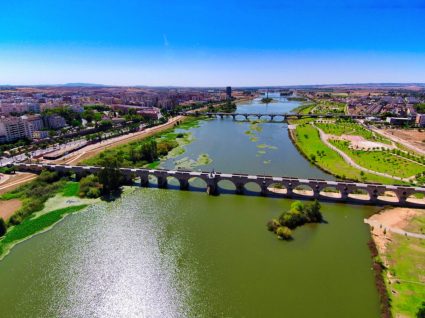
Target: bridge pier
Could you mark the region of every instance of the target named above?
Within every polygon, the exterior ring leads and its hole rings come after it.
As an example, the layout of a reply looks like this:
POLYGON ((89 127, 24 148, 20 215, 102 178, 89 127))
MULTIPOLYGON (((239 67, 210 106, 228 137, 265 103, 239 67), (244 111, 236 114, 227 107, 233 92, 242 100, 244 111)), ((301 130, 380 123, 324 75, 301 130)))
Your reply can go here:
POLYGON ((166 176, 157 176, 157 180, 158 188, 164 189, 167 188, 168 185, 167 178, 166 176))
POLYGON ((261 195, 263 196, 267 196, 268 192, 268 188, 266 183, 267 182, 263 181, 262 182, 260 185, 261 191, 261 195))
POLYGON ((148 174, 144 174, 140 175, 140 181, 141 187, 148 187, 149 185, 149 178, 148 174))
POLYGON ((236 119, 236 115, 233 114, 231 115, 234 122, 236 119))
POLYGON ((341 200, 343 201, 347 201, 349 197, 347 196, 349 196, 349 192, 347 187, 345 187, 341 189, 337 189, 340 191, 341 196, 341 200))
POLYGON ((123 183, 126 185, 132 185, 133 183, 133 176, 131 175, 123 175, 123 183))
POLYGON ((216 179, 214 178, 209 178, 207 181, 207 193, 210 195, 217 195, 219 193, 218 188, 218 183, 216 179))
POLYGON ((244 184, 242 183, 239 183, 235 184, 236 189, 235 192, 235 193, 240 195, 244 194, 245 189, 244 188, 244 184))
POLYGON ((189 181, 186 179, 178 179, 178 180, 180 184, 180 190, 188 190, 189 188, 189 181))

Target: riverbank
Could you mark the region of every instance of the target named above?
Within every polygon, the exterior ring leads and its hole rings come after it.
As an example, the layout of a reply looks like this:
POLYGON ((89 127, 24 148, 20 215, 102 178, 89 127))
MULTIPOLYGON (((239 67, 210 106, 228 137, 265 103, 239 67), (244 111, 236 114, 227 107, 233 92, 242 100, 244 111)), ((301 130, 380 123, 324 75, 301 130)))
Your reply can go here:
POLYGON ((371 235, 379 256, 375 257, 375 263, 380 264, 383 273, 381 273, 389 300, 390 308, 393 317, 415 317, 419 307, 425 298, 425 210, 402 208, 390 208, 386 209, 364 221, 371 226, 371 235))

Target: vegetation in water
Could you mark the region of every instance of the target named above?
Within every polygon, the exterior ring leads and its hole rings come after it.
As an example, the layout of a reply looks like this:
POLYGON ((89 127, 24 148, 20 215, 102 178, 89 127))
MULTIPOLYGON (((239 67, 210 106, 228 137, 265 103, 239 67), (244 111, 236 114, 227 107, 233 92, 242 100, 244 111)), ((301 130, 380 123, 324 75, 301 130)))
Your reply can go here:
POLYGON ((319 202, 316 199, 313 203, 305 204, 299 201, 295 201, 291 206, 289 211, 283 212, 278 219, 273 219, 268 222, 267 225, 268 230, 274 232, 279 238, 284 240, 288 240, 292 239, 292 230, 307 223, 319 223, 323 222, 323 218, 320 211, 321 207, 319 202))
POLYGON ((265 103, 267 104, 272 102, 273 100, 273 99, 269 97, 265 97, 261 99, 261 103, 265 103))
POLYGON ((15 226, 9 230, 5 236, 0 240, 0 259, 16 244, 42 231, 46 230, 62 219, 68 214, 76 212, 86 207, 86 205, 81 205, 79 206, 74 206, 61 209, 53 211, 35 218, 29 218, 25 220, 20 224, 15 226))

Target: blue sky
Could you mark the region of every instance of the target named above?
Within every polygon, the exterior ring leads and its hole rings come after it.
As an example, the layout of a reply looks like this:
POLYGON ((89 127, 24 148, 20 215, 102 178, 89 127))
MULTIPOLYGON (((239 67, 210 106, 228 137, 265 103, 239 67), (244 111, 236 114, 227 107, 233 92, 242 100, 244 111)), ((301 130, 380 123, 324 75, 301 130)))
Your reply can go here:
POLYGON ((73 82, 86 82, 119 85, 247 86, 376 82, 425 82, 425 1, 407 0, 365 0, 333 1, 291 0, 253 1, 217 0, 213 1, 163 0, 15 0, 2 2, 0 13, 0 84, 51 84, 73 82))

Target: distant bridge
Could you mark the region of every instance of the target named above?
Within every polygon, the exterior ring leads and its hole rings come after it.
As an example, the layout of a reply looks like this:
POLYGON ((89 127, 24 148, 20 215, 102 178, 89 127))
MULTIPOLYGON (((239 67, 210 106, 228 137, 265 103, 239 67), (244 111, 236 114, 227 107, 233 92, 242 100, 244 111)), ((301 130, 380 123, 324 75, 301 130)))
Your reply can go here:
MULTIPOLYGON (((425 201, 412 198, 415 194, 425 195, 425 188, 419 187, 388 185, 373 183, 360 183, 345 181, 330 181, 318 179, 309 179, 241 174, 234 174, 214 172, 203 172, 176 170, 129 168, 119 168, 128 184, 133 184, 134 179, 139 178, 141 186, 148 187, 152 178, 156 179, 156 183, 159 188, 167 188, 170 180, 176 179, 181 190, 189 190, 194 189, 193 180, 202 180, 203 187, 208 194, 213 195, 219 194, 220 190, 230 185, 237 194, 251 193, 250 187, 254 186, 259 194, 266 196, 275 196, 285 198, 315 199, 325 201, 347 202, 374 205, 384 205, 418 207, 425 207, 425 201)), ((69 173, 75 174, 78 179, 90 174, 95 174, 102 170, 102 167, 88 166, 76 166, 45 164, 17 164, 16 169, 23 172, 40 173, 44 170, 56 171, 65 174, 69 173)))
POLYGON ((231 113, 217 112, 195 113, 184 112, 179 115, 186 116, 198 116, 202 115, 207 116, 210 118, 219 118, 232 117, 235 121, 241 118, 246 121, 250 119, 255 119, 260 120, 262 119, 267 120, 270 122, 286 122, 290 118, 296 119, 309 118, 322 118, 351 119, 363 119, 371 117, 382 118, 388 117, 381 115, 359 115, 337 114, 308 114, 286 113, 231 113))

